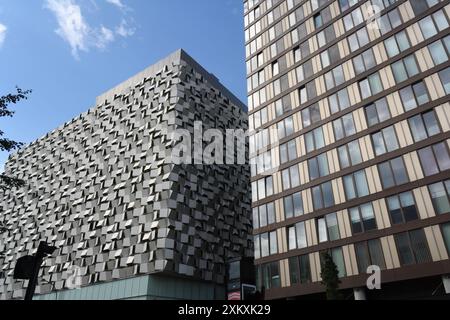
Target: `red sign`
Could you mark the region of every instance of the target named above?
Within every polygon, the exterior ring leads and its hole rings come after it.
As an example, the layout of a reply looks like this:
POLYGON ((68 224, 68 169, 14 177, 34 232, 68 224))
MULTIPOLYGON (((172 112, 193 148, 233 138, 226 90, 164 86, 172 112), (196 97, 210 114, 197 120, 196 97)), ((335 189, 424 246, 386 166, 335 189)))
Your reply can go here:
POLYGON ((228 294, 228 300, 240 301, 241 299, 241 295, 240 291, 236 291, 238 292, 233 292, 228 294))

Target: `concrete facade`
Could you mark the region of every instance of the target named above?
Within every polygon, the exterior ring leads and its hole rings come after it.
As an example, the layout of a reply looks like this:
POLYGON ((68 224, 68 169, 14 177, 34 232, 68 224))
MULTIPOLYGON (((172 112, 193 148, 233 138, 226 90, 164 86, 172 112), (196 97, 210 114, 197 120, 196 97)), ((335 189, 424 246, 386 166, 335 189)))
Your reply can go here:
POLYGON ((96 99, 98 105, 12 155, 6 165, 6 171, 26 181, 26 186, 19 190, 13 189, 0 195, 1 210, 0 219, 10 229, 0 236, 0 269, 3 273, 0 283, 0 299, 18 299, 24 297, 27 282, 12 280, 15 261, 21 256, 34 254, 40 241, 46 241, 58 248, 54 255, 45 261, 36 294, 49 294, 65 290, 70 279, 69 270, 74 266, 79 268, 82 287, 155 274, 222 285, 225 277, 225 264, 228 258, 253 255, 251 233, 252 229, 249 186, 249 168, 244 165, 175 165, 169 161, 174 143, 170 137, 176 129, 184 129, 193 134, 195 121, 202 121, 204 130, 211 128, 228 129, 247 129, 246 107, 211 75, 181 49, 96 99))

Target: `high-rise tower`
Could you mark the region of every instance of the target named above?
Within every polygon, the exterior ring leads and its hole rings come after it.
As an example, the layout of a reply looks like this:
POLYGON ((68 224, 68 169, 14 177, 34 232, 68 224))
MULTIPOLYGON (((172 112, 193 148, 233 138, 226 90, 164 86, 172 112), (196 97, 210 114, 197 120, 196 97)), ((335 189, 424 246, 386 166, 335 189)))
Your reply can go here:
POLYGON ((385 297, 429 297, 450 291, 449 275, 450 225, 450 107, 449 103, 450 83, 449 55, 450 51, 450 1, 426 0, 368 0, 244 0, 249 112, 249 127, 255 133, 252 139, 251 157, 256 164, 252 168, 253 213, 256 262, 260 287, 265 286, 268 299, 302 297, 323 294, 324 288, 321 284, 321 252, 328 252, 338 267, 342 290, 357 299, 385 297), (368 267, 374 265, 381 269, 382 290, 367 291, 368 267))

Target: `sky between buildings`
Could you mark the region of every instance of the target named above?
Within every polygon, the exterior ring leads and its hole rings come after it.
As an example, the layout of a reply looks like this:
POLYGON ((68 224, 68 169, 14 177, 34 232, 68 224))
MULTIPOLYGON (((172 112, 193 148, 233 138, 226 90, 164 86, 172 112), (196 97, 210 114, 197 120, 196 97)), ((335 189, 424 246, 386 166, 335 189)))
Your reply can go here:
MULTIPOLYGON (((181 47, 210 72, 215 74, 225 86, 244 102, 246 101, 245 58, 243 24, 243 0, 4 0, 0 0, 0 96, 14 91, 15 86, 34 90, 29 100, 11 108, 16 111, 14 118, 0 118, 0 128, 8 138, 28 143, 43 136, 93 106, 97 96, 181 47)), ((0 152, 0 172, 9 154, 0 152)))

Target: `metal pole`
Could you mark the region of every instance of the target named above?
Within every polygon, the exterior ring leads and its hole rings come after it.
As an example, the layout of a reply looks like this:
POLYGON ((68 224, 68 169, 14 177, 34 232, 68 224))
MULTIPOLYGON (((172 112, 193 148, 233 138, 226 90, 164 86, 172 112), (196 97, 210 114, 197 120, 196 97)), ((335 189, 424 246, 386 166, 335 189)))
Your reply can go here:
POLYGON ((33 269, 33 275, 28 284, 26 293, 25 298, 25 300, 32 300, 34 295, 35 290, 37 283, 40 267, 42 263, 43 258, 41 253, 38 251, 36 255, 36 257, 33 269))

